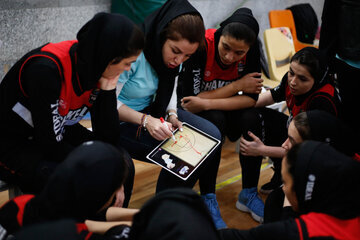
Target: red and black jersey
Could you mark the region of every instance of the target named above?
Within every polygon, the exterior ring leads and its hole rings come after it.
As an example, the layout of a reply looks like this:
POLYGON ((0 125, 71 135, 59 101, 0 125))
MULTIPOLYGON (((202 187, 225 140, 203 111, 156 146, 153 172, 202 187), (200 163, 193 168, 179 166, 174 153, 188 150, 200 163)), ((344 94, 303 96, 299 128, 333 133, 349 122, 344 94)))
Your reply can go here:
POLYGON ((30 200, 34 198, 36 196, 32 195, 22 195, 17 197, 16 197, 6 202, 0 209, 0 224, 6 229, 8 233, 13 233, 17 231, 22 227, 24 226, 24 217, 26 206, 30 200))
POLYGON ((204 72, 204 76, 202 86, 202 91, 208 91, 216 89, 224 86, 241 77, 245 67, 246 63, 246 55, 235 64, 232 65, 225 69, 218 64, 215 57, 217 49, 214 37, 214 33, 216 32, 216 29, 207 29, 205 35, 207 46, 206 50, 207 54, 207 58, 204 72))
POLYGON ((325 111, 337 116, 339 115, 339 102, 338 95, 333 84, 327 83, 315 90, 309 94, 305 94, 300 96, 295 96, 291 93, 288 85, 288 81, 287 74, 285 74, 281 82, 278 86, 271 90, 272 97, 275 102, 280 102, 285 100, 290 113, 290 121, 294 117, 299 113, 305 111, 314 110, 316 109, 325 111))
MULTIPOLYGON (((61 78, 61 87, 59 99, 57 100, 55 104, 51 104, 51 110, 54 117, 53 120, 53 126, 57 141, 63 140, 64 125, 72 125, 80 121, 85 115, 92 105, 92 103, 95 99, 90 100, 90 96, 93 90, 83 92, 79 97, 75 92, 73 85, 73 79, 75 76, 78 80, 78 75, 73 71, 71 58, 69 53, 72 46, 77 43, 76 39, 71 41, 65 41, 58 43, 50 43, 44 46, 37 52, 35 52, 23 61, 19 71, 18 78, 20 88, 25 97, 29 97, 28 96, 22 85, 22 72, 25 66, 31 59, 39 57, 48 58, 56 64, 61 78)), ((17 103, 19 107, 12 109, 30 124, 32 121, 31 116, 25 114, 21 105, 21 103, 17 103)))
POLYGON ((310 239, 339 239, 356 240, 360 238, 360 217, 358 217, 351 219, 342 220, 326 214, 312 212, 305 215, 301 215, 299 219, 296 219, 296 222, 299 233, 299 240, 310 239))
POLYGON ((359 239, 360 235, 360 217, 344 220, 340 219, 321 213, 312 212, 305 215, 300 216, 300 218, 292 219, 264 224, 249 230, 227 229, 220 230, 221 239, 234 240, 276 240, 280 239, 289 240, 330 240, 341 239, 352 240, 359 239))
MULTIPOLYGON (((22 195, 14 198, 5 203, 0 209, 0 225, 6 230, 7 234, 12 234, 18 231, 23 227, 29 224, 32 224, 38 222, 45 222, 40 219, 35 219, 29 216, 26 211, 26 207, 30 200, 36 196, 28 194, 30 195, 22 195), (26 217, 27 221, 23 221, 26 217), (31 218, 33 221, 32 223, 31 218)), ((82 239, 102 239, 98 235, 93 233, 89 231, 85 223, 77 223, 76 226, 77 232, 82 239)))
MULTIPOLYGON (((208 91, 223 87, 234 81, 239 79, 249 73, 257 72, 261 72, 260 56, 260 52, 257 41, 250 48, 246 55, 236 63, 225 68, 218 63, 217 54, 218 49, 214 34, 218 30, 214 29, 208 29, 205 34, 206 42, 206 50, 199 50, 194 54, 192 55, 190 59, 183 63, 183 71, 179 76, 178 97, 196 95, 203 91, 208 91)), ((258 96, 257 94, 244 94, 256 100, 257 100, 258 96)))
POLYGON ((335 87, 328 83, 323 86, 319 89, 315 91, 310 95, 303 101, 298 106, 295 102, 295 96, 291 93, 288 85, 287 84, 286 91, 286 103, 288 108, 291 112, 292 116, 295 117, 298 113, 306 111, 310 109, 311 109, 311 104, 318 99, 322 99, 333 105, 333 112, 337 115, 338 115, 337 108, 335 103, 333 100, 335 96, 335 87))

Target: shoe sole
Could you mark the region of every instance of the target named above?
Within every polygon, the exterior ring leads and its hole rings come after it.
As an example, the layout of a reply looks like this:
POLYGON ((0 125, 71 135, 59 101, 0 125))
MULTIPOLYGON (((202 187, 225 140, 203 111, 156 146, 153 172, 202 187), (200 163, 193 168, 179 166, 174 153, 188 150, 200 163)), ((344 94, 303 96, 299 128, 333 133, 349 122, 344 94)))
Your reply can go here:
POLYGON ((245 205, 241 203, 238 200, 236 203, 236 208, 241 211, 250 213, 253 219, 258 222, 261 223, 263 223, 263 218, 259 216, 252 211, 245 205))

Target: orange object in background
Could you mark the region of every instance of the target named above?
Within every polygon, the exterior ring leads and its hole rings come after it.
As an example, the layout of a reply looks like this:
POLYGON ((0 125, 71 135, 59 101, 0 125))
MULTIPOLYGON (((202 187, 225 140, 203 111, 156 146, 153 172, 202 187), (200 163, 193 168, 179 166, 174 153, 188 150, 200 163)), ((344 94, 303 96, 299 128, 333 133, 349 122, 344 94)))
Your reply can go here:
POLYGON ((294 19, 291 10, 285 9, 287 10, 273 10, 269 11, 269 17, 270 27, 272 28, 283 27, 287 27, 290 29, 293 39, 295 50, 296 52, 300 50, 305 47, 318 47, 315 45, 304 43, 299 41, 296 34, 296 29, 294 19))

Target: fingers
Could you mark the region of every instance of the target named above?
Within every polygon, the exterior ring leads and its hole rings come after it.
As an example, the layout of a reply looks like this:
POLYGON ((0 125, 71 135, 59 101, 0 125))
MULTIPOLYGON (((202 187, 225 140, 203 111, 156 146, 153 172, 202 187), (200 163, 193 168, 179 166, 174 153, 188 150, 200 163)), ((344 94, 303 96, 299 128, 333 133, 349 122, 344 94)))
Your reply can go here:
POLYGON ((172 136, 172 133, 170 129, 172 129, 172 124, 168 122, 166 122, 162 123, 159 118, 150 118, 147 126, 147 130, 148 130, 151 136, 157 140, 161 141, 172 136))
POLYGON ((180 131, 183 131, 182 126, 182 122, 177 119, 176 118, 176 122, 173 123, 173 130, 172 128, 173 132, 177 127, 180 131))
POLYGON ((262 74, 258 72, 252 72, 254 73, 249 73, 248 76, 253 77, 261 77, 262 74))
POLYGON ((248 133, 249 137, 251 137, 255 142, 258 138, 258 137, 250 131, 248 131, 248 133))

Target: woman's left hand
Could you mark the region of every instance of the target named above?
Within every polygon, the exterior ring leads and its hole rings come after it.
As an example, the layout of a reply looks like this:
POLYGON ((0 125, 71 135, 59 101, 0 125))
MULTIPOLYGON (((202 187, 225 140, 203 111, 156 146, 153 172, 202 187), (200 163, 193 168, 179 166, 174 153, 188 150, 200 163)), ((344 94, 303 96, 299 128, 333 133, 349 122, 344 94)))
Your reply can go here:
POLYGON ((168 117, 167 121, 171 123, 173 127, 172 131, 173 130, 174 131, 177 127, 181 132, 182 130, 182 122, 178 120, 178 118, 176 116, 172 115, 168 117))
POLYGON ((207 99, 205 99, 195 96, 189 96, 181 99, 181 106, 186 110, 190 112, 195 113, 200 112, 206 110, 206 107, 207 99))
POLYGON ((262 147, 264 147, 265 146, 261 140, 255 135, 252 132, 248 131, 248 135, 254 140, 252 141, 248 141, 242 136, 241 135, 240 142, 240 152, 245 156, 259 156, 263 155, 261 151, 262 147))

